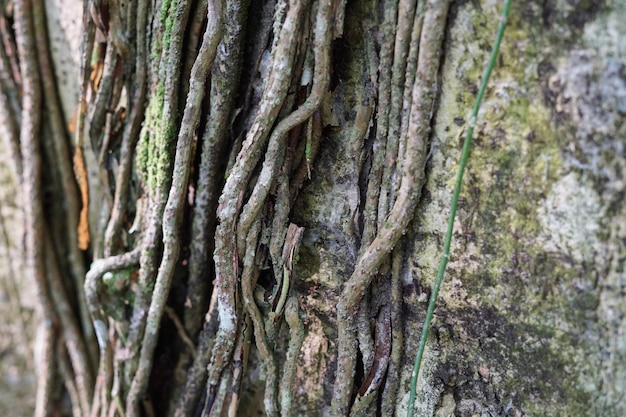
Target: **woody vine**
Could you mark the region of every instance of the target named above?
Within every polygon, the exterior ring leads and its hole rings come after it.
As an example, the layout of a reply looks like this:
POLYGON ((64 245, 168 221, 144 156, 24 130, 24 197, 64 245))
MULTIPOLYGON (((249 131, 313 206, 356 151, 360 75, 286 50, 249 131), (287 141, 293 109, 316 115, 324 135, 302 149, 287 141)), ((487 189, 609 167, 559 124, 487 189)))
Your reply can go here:
MULTIPOLYGON (((263 407, 268 416, 295 415, 294 394, 307 317, 298 289, 298 255, 308 230, 293 215, 316 172, 316 158, 332 128, 332 99, 342 81, 336 72, 342 56, 335 52, 345 34, 346 3, 339 0, 281 0, 264 2, 260 8, 240 0, 85 1, 84 6, 79 100, 73 122, 68 127, 55 88, 42 0, 3 2, 0 31, 4 48, 0 50, 0 133, 10 152, 14 181, 22 187, 26 230, 25 263, 36 282, 40 315, 45 321, 43 366, 38 369, 36 416, 47 416, 69 396, 73 416, 113 416, 166 415, 234 415, 239 406, 251 355, 258 357, 264 389, 263 407), (155 353, 169 342, 176 346, 172 362, 164 367, 172 382, 159 387, 155 353), (57 194, 44 198, 43 189, 53 184, 57 194)), ((399 243, 413 218, 425 179, 431 124, 436 105, 438 77, 450 1, 388 1, 363 5, 367 17, 357 29, 364 39, 363 92, 349 117, 349 148, 360 173, 357 209, 347 221, 353 227, 355 260, 337 290, 336 359, 331 406, 333 416, 392 414, 397 407, 404 344, 401 269, 404 253, 399 243)))

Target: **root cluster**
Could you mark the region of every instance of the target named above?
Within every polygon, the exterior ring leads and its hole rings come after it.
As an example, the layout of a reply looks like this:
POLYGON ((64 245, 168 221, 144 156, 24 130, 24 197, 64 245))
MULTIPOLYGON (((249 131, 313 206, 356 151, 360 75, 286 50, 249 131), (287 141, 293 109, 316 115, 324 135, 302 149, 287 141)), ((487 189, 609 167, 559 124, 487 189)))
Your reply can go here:
MULTIPOLYGON (((299 356, 306 329, 296 287, 298 251, 306 231, 290 215, 307 179, 316 175, 315 160, 329 122, 323 118, 322 103, 332 101, 333 47, 348 23, 344 0, 268 0, 259 7, 240 0, 85 1, 80 95, 72 141, 60 109, 46 38, 42 0, 15 0, 12 13, 0 15, 0 35, 6 48, 0 48, 0 133, 12 158, 14 175, 23 192, 26 229, 25 264, 37 283, 40 312, 46 323, 44 364, 38 376, 37 416, 44 416, 61 400, 52 387, 59 377, 71 399, 73 416, 156 415, 156 408, 175 416, 236 414, 252 348, 258 352, 265 387, 263 405, 268 416, 295 415, 293 400, 299 356), (42 189, 53 186, 55 190, 53 207, 44 209, 42 189), (158 355, 172 359, 169 364, 158 363, 158 355)), ((416 210, 422 186, 448 5, 447 1, 418 2, 390 0, 380 5, 366 1, 371 13, 357 28, 363 35, 364 63, 361 75, 369 91, 347 129, 361 180, 361 200, 356 218, 360 247, 352 276, 345 277, 337 305, 337 368, 331 407, 333 416, 393 414, 403 353, 401 271, 404 251, 399 243, 416 210), (358 360, 366 371, 362 380, 354 380, 358 360)))

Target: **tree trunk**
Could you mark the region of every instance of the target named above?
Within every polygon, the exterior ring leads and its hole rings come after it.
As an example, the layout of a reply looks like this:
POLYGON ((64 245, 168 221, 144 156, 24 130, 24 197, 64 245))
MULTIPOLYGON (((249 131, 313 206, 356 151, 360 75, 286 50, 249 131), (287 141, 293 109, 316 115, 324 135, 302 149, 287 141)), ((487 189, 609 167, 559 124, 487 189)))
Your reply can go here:
POLYGON ((289 0, 242 1, 236 0, 89 0, 82 6, 70 1, 12 0, 0 2, 0 133, 2 157, 2 308, 7 320, 2 332, 4 385, 0 413, 88 416, 377 416, 405 415, 409 406, 420 416, 626 416, 625 192, 626 42, 619 37, 626 17, 625 2, 519 2, 513 5, 500 56, 475 126, 474 142, 463 185, 450 259, 418 379, 416 404, 408 404, 413 364, 442 249, 463 138, 501 12, 502 2, 289 0), (35 359, 19 350, 34 345, 35 359))

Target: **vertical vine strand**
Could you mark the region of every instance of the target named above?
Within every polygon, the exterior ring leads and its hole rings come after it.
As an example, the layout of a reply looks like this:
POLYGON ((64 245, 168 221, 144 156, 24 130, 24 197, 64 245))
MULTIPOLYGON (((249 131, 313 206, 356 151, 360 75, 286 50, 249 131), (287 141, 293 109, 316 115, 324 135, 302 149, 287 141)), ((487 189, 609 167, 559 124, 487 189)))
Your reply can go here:
POLYGON ((337 307, 338 344, 337 365, 332 404, 331 415, 338 417, 347 415, 349 411, 352 387, 356 366, 357 345, 354 318, 358 305, 370 286, 376 273, 396 244, 413 217, 425 179, 426 156, 430 132, 431 110, 435 96, 436 77, 439 70, 440 60, 446 20, 450 1, 430 1, 426 8, 415 84, 413 88, 414 104, 411 109, 411 117, 408 129, 406 157, 403 166, 401 185, 395 202, 382 228, 377 231, 376 236, 360 255, 351 277, 344 285, 337 307))
POLYGON ((415 2, 403 0, 398 3, 398 18, 393 50, 393 60, 391 80, 390 100, 388 112, 387 138, 387 145, 385 151, 380 153, 384 161, 381 185, 379 191, 377 229, 380 229, 393 203, 392 172, 401 171, 401 158, 397 158, 401 140, 407 137, 402 137, 400 129, 403 104, 404 82, 411 42, 417 7, 415 2))
POLYGON ((508 18, 511 0, 507 0, 503 10, 489 61, 484 71, 481 82, 472 111, 465 139, 455 185, 443 253, 435 282, 433 288, 422 332, 411 380, 410 395, 407 411, 407 416, 412 417, 416 391, 417 382, 423 354, 438 295, 443 279, 449 256, 454 223, 464 172, 469 156, 473 132, 481 102, 488 82, 496 61, 508 18))
POLYGON ((22 99, 21 122, 19 135, 20 151, 22 158, 22 174, 21 183, 24 205, 25 243, 25 263, 29 276, 34 277, 40 317, 42 321, 42 344, 45 348, 45 356, 41 358, 42 362, 37 371, 37 390, 34 416, 39 417, 46 416, 54 379, 54 365, 52 352, 55 333, 53 326, 56 320, 54 307, 48 293, 44 257, 44 222, 42 202, 41 171, 41 148, 39 138, 41 123, 41 91, 32 19, 32 6, 29 0, 15 1, 14 12, 16 43, 19 60, 19 70, 22 81, 22 99))
POLYGON ((331 2, 327 0, 319 2, 315 28, 314 48, 315 60, 315 72, 313 78, 313 86, 310 94, 302 105, 282 120, 272 132, 269 142, 264 163, 257 182, 247 203, 242 211, 238 225, 239 239, 246 235, 268 194, 272 182, 275 178, 279 165, 278 160, 282 160, 279 149, 285 143, 284 138, 291 129, 304 122, 317 110, 328 87, 330 80, 329 70, 330 64, 330 28, 332 24, 331 2))
MULTIPOLYGON (((157 92, 150 100, 155 100, 161 116, 155 124, 155 146, 154 152, 158 153, 152 179, 156 183, 149 187, 147 217, 143 226, 142 243, 143 249, 141 257, 137 292, 131 320, 131 326, 128 335, 128 344, 134 353, 139 353, 146 324, 147 317, 153 295, 153 288, 158 271, 159 262, 158 249, 162 240, 163 213, 167 202, 174 161, 170 160, 168 149, 176 142, 177 134, 179 91, 179 71, 182 59, 183 38, 192 2, 185 0, 178 0, 169 4, 163 3, 160 19, 164 19, 169 12, 177 17, 171 26, 164 24, 164 35, 169 41, 168 45, 164 43, 159 63, 158 72, 159 81, 156 87, 157 92)), ((139 355, 135 355, 133 360, 127 362, 126 371, 130 380, 136 372, 139 355)), ((156 67, 150 73, 155 74, 156 67)))
MULTIPOLYGON (((393 67, 393 48, 395 37, 395 29, 397 25, 397 16, 398 0, 388 0, 385 4, 384 19, 382 27, 382 42, 379 57, 379 74, 377 100, 378 104, 376 122, 376 132, 374 148, 386 149, 391 97, 391 73, 385 69, 393 67)), ((384 151, 374 152, 372 164, 367 185, 366 198, 363 215, 363 230, 361 240, 362 244, 361 252, 375 239, 377 231, 377 211, 384 166, 384 151)))
POLYGON ((130 115, 128 122, 124 126, 120 155, 119 170, 116 176, 114 197, 110 218, 105 231, 105 243, 104 256, 112 256, 122 229, 123 221, 127 213, 127 204, 130 192, 130 182, 133 164, 132 160, 143 120, 144 120, 147 89, 147 48, 146 35, 142 29, 146 26, 148 19, 147 0, 139 0, 137 6, 138 11, 136 29, 136 45, 135 76, 133 80, 131 89, 134 93, 133 97, 129 99, 130 107, 129 111, 130 115))
POLYGON ((89 358, 89 364, 92 368, 95 363, 97 354, 97 346, 94 333, 92 328, 83 288, 83 282, 86 271, 82 253, 78 245, 78 214, 81 210, 77 184, 74 175, 71 160, 71 153, 69 145, 69 137, 64 126, 64 120, 58 93, 54 83, 53 64, 48 46, 48 41, 44 3, 40 0, 34 0, 32 4, 33 9, 34 31, 37 47, 38 60, 40 67, 42 84, 43 104, 49 125, 49 136, 52 140, 44 140, 43 145, 55 159, 50 169, 56 169, 60 178, 61 186, 68 214, 65 219, 66 246, 68 251, 69 270, 74 283, 79 311, 79 322, 89 358))
POLYGON ((229 0, 225 2, 224 23, 224 35, 218 50, 211 72, 211 90, 209 99, 210 107, 202 136, 200 162, 194 203, 189 260, 188 298, 190 302, 184 313, 185 326, 188 333, 193 337, 198 333, 208 306, 208 299, 210 295, 210 281, 205 278, 211 269, 213 246, 212 238, 216 227, 215 216, 220 189, 224 177, 222 172, 224 153, 229 144, 228 127, 231 119, 241 72, 238 68, 242 61, 243 51, 242 45, 244 36, 248 5, 240 0, 229 0))
POLYGON ((19 73, 14 71, 15 57, 12 60, 11 54, 14 50, 9 21, 3 14, 0 14, 0 63, 0 135, 10 156, 9 164, 16 183, 19 183, 22 170, 22 158, 20 149, 19 134, 19 130, 21 107, 19 92, 19 73))
MULTIPOLYGON (((215 341, 208 370, 207 390, 212 391, 217 387, 223 370, 230 359, 234 347, 239 315, 236 306, 239 295, 237 285, 239 273, 236 233, 237 219, 246 186, 252 171, 261 155, 260 150, 266 142, 270 126, 276 119, 288 88, 289 78, 286 71, 271 70, 267 78, 258 112, 233 166, 230 170, 219 201, 218 213, 219 225, 216 230, 214 256, 216 280, 214 288, 218 293, 218 311, 220 324, 215 341)), ((307 1, 296 1, 291 4, 281 27, 275 29, 275 44, 272 48, 272 64, 270 68, 291 68, 294 58, 297 36, 301 26, 301 18, 307 5, 307 1)))
POLYGON ((169 291, 180 249, 180 238, 179 233, 184 205, 184 199, 190 173, 190 163, 193 158, 193 143, 194 133, 199 123, 202 99, 203 101, 208 73, 215 56, 222 33, 222 2, 218 0, 208 1, 207 17, 208 21, 200 50, 191 72, 190 86, 177 143, 172 183, 163 216, 163 239, 164 249, 146 321, 146 329, 141 346, 137 370, 131 384, 127 400, 127 416, 139 416, 138 404, 147 389, 148 379, 152 366, 154 350, 156 346, 160 324, 169 291))

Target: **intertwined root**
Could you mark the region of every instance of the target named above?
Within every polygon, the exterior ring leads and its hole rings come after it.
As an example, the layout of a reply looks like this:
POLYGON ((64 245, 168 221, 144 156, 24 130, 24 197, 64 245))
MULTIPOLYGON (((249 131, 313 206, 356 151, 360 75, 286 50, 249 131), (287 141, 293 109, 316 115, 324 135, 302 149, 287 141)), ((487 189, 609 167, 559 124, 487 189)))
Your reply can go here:
MULTIPOLYGON (((173 0, 130 2, 118 0, 86 2, 81 75, 81 94, 76 126, 77 151, 72 174, 67 138, 47 64, 48 52, 33 45, 46 45, 41 18, 41 1, 36 0, 32 10, 15 3, 15 35, 21 78, 1 77, 3 92, 19 91, 24 98, 0 109, 4 130, 25 195, 27 265, 37 280, 43 314, 62 330, 46 332, 47 357, 59 344, 61 376, 72 398, 75 415, 139 415, 142 406, 149 414, 153 408, 147 393, 165 313, 182 341, 171 370, 175 387, 167 398, 168 413, 183 416, 202 410, 211 415, 236 411, 252 339, 263 364, 264 406, 268 416, 291 415, 298 356, 305 334, 294 284, 298 250, 304 232, 289 215, 304 182, 315 174, 314 161, 328 123, 322 106, 331 102, 332 42, 344 34, 344 0, 276 0, 253 12, 246 1, 224 0, 199 1, 173 0), (54 138, 46 152, 62 162, 54 166, 55 180, 62 184, 70 215, 64 227, 69 262, 58 266, 42 210, 41 158, 38 139, 42 125, 41 102, 46 105, 46 124, 54 138), (90 241, 94 262, 86 280, 82 251, 90 241), (259 276, 270 273, 273 287, 267 294, 260 294, 259 276), (69 287, 78 301, 74 306, 62 288, 69 287), (77 308, 79 320, 70 313, 77 308)), ((381 390, 385 391, 382 407, 389 414, 395 403, 402 346, 399 239, 413 217, 422 185, 448 1, 420 3, 385 1, 383 22, 378 25, 374 1, 361 7, 372 9, 359 29, 365 54, 361 75, 368 88, 362 104, 355 109, 348 141, 358 166, 362 201, 353 220, 361 244, 353 273, 344 283, 338 303, 337 369, 332 406, 335 416, 366 413, 381 390), (358 351, 366 372, 355 402, 352 398, 358 351), (369 321, 375 309, 376 324, 373 333, 369 321), (380 26, 381 40, 372 34, 380 26)), ((55 373, 42 372, 38 412, 41 416, 55 373)), ((12 57, 2 56, 4 72, 12 57)))
MULTIPOLYGON (((439 66, 449 1, 428 2, 423 11, 408 10, 406 15, 398 15, 398 20, 391 9, 386 17, 379 75, 388 67, 393 56, 393 67, 391 79, 381 77, 378 91, 381 102, 390 103, 388 107, 379 106, 379 111, 388 109, 388 113, 383 114, 377 137, 379 149, 386 149, 386 159, 381 150, 373 163, 365 208, 364 229, 361 252, 352 275, 344 285, 338 306, 338 365, 333 398, 333 415, 338 417, 349 414, 358 347, 364 346, 358 344, 356 319, 360 304, 370 287, 375 276, 381 272, 385 277, 389 272, 389 256, 413 217, 425 179, 425 168, 428 150, 431 120, 436 92, 436 80, 439 66), (415 75, 412 66, 406 66, 412 72, 404 74, 407 52, 414 55, 419 47, 419 53, 415 75), (402 95, 399 86, 404 78, 406 91, 402 95), (403 118, 407 119, 403 130, 398 131, 403 118), (414 22, 405 20, 407 16, 415 15, 414 22), (392 42, 395 46, 392 56, 391 49, 392 42)), ((376 367, 374 373, 384 374, 389 360, 391 336, 376 335, 376 351, 370 367, 376 367), (380 354, 381 349, 386 353, 380 354)), ((365 397, 377 395, 377 389, 363 386, 354 407, 366 409, 373 399, 365 397)), ((398 303, 399 283, 397 267, 393 283, 395 298, 388 301, 398 303)), ((391 332, 391 327, 400 331, 401 323, 397 321, 386 327, 385 332, 391 332)), ((388 313, 384 313, 378 327, 384 328, 388 313)), ((390 384, 397 384, 397 374, 390 378, 390 384)), ((398 308, 396 303, 394 318, 399 319, 398 308)), ((397 388, 393 387, 387 393, 395 393, 397 388)), ((395 340, 401 340, 401 336, 396 333, 395 340)), ((377 383, 374 377, 370 383, 377 383)))

